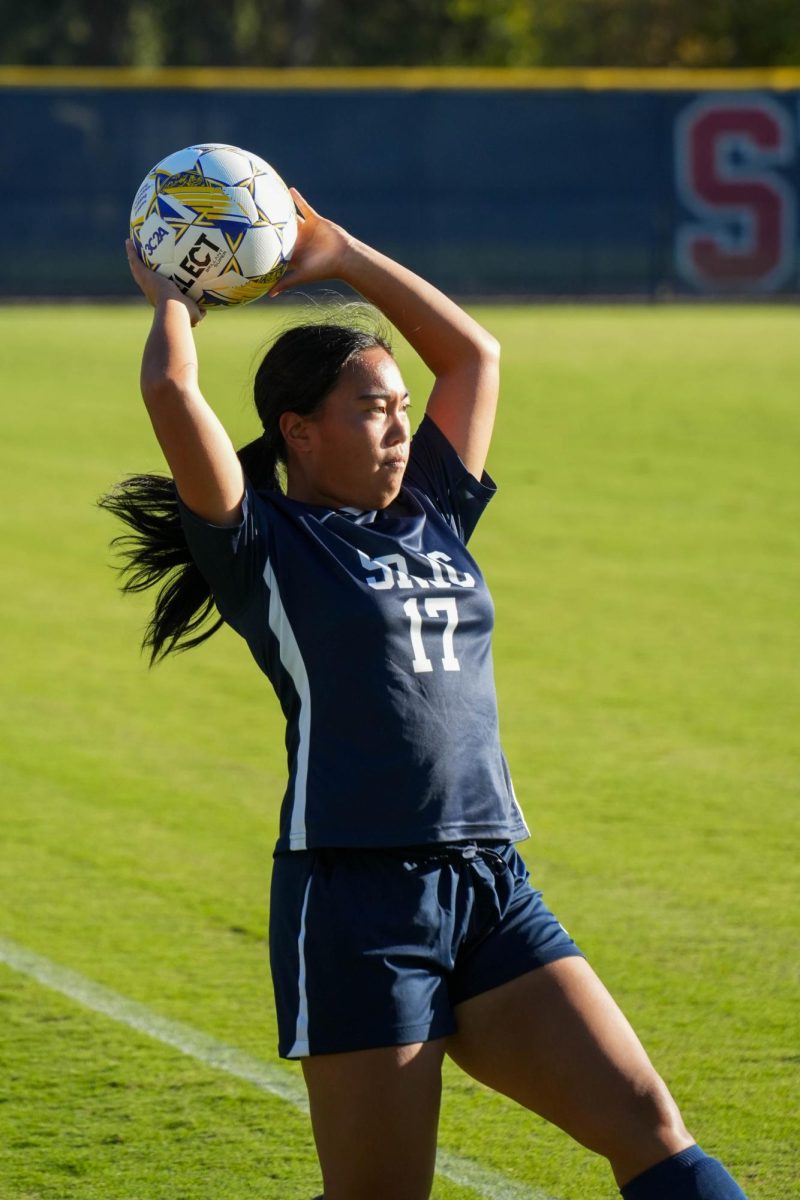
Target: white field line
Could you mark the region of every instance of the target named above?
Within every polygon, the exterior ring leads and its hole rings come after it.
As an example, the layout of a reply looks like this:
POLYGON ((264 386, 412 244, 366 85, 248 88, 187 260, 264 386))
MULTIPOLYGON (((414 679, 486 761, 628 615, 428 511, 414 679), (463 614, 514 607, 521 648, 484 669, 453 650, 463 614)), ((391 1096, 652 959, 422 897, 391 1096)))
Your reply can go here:
MULTIPOLYGON (((145 1006, 127 998, 10 940, 0 937, 0 961, 10 968, 75 1001, 84 1007, 108 1017, 210 1066, 247 1082, 287 1102, 304 1113, 309 1111, 304 1085, 290 1070, 266 1063, 185 1024, 162 1017, 145 1006)), ((484 1200, 555 1200, 542 1190, 510 1180, 500 1173, 480 1166, 470 1160, 439 1148, 437 1156, 437 1174, 473 1191, 484 1200)))

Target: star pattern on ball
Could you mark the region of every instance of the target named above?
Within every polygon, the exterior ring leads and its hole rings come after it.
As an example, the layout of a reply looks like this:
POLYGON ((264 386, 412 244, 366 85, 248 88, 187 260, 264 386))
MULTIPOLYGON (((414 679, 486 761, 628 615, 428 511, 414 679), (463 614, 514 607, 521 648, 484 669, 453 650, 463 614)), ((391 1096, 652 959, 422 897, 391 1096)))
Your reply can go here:
POLYGON ((169 276, 183 292, 198 300, 202 307, 246 303, 264 293, 283 272, 297 234, 294 207, 286 185, 267 162, 232 145, 205 144, 189 147, 168 156, 151 169, 136 194, 131 216, 131 232, 138 255, 149 267, 169 276))

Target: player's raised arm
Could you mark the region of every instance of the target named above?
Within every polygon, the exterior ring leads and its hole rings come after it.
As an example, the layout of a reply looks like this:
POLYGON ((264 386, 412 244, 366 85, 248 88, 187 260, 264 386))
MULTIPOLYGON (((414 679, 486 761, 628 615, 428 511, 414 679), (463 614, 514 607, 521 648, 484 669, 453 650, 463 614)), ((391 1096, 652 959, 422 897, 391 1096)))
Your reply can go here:
POLYGON ((297 245, 289 270, 271 294, 275 295, 291 286, 323 278, 339 278, 353 287, 381 310, 417 352, 435 376, 435 383, 426 409, 474 476, 481 478, 491 439, 499 390, 499 345, 494 337, 440 291, 409 270, 350 236, 337 226, 321 217, 295 189, 291 189, 303 219, 299 228, 297 245))
POLYGON ((171 280, 146 268, 139 260, 129 240, 126 245, 130 267, 135 280, 155 309, 152 326, 144 350, 140 378, 142 394, 158 440, 168 463, 179 494, 187 506, 204 519, 219 525, 233 525, 239 520, 244 489, 243 471, 230 438, 199 390, 197 355, 191 328, 202 319, 202 312, 194 302, 183 295, 171 280))

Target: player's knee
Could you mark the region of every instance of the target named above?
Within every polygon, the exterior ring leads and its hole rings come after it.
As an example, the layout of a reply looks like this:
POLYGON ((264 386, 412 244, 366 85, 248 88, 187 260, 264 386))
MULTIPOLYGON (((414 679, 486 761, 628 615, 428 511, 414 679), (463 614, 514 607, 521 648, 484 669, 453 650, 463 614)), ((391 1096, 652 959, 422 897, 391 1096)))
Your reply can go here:
POLYGON ((631 1086, 624 1112, 623 1120, 618 1131, 621 1136, 618 1140, 627 1148, 634 1144, 640 1147, 651 1146, 655 1152, 663 1148, 665 1153, 674 1153, 679 1148, 685 1145, 689 1136, 678 1107, 665 1084, 656 1073, 631 1086))
POLYGON ((596 1126, 597 1136, 591 1148, 610 1160, 612 1164, 631 1160, 654 1161, 673 1153, 687 1144, 690 1139, 677 1105, 663 1081, 654 1073, 641 1079, 629 1082, 617 1099, 617 1103, 606 1107, 603 1119, 596 1126))
POLYGON ((641 1115, 648 1128, 655 1133, 668 1137, 676 1135, 683 1137, 687 1132, 678 1106, 663 1081, 656 1075, 646 1088, 641 1099, 641 1115))
POLYGON ((609 1122, 603 1132, 603 1145, 592 1147, 606 1157, 618 1182, 626 1182, 658 1163, 687 1148, 694 1140, 687 1130, 677 1105, 662 1080, 656 1074, 631 1086, 615 1121, 609 1122))

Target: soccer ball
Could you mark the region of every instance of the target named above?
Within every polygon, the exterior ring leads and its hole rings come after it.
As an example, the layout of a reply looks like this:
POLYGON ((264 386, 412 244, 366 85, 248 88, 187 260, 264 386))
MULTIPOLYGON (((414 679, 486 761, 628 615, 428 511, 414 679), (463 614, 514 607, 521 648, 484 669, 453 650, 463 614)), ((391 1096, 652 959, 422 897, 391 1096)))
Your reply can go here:
POLYGON ((237 147, 221 144, 204 144, 189 147, 168 156, 150 170, 136 193, 131 212, 131 236, 139 258, 150 268, 171 278, 181 291, 204 308, 247 303, 269 291, 283 274, 296 241, 297 223, 294 202, 284 182, 264 160, 237 147))

